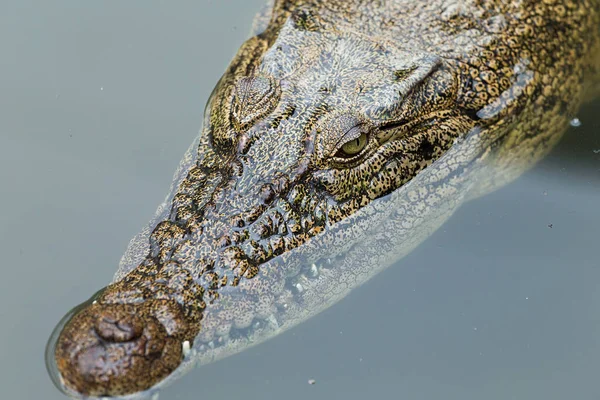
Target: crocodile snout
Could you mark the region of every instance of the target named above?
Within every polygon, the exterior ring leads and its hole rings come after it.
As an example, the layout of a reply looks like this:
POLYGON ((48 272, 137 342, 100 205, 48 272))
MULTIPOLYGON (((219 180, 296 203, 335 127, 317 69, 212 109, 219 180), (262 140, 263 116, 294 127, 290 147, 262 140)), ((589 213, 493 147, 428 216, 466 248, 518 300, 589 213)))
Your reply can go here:
MULTIPOLYGON (((160 307, 153 302, 137 304, 107 304, 93 303, 76 314, 66 323, 56 341, 54 349, 54 358, 61 382, 66 391, 85 396, 119 396, 146 390, 162 380, 177 368, 183 359, 182 344, 184 340, 177 331, 170 331, 157 317, 156 312, 160 307)), ((168 303, 160 312, 164 313, 171 307, 168 303)))

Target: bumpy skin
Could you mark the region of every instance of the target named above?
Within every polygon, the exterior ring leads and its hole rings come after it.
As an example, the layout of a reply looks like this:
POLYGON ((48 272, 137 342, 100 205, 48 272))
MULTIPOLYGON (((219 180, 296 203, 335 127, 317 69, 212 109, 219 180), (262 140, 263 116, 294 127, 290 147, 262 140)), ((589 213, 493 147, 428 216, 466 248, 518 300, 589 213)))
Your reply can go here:
POLYGON ((195 363, 203 363, 232 354, 277 334, 324 309, 406 253, 436 229, 463 200, 487 192, 513 178, 546 153, 559 138, 589 89, 596 85, 600 69, 599 0, 395 0, 298 0, 276 2, 255 21, 256 34, 243 45, 210 98, 200 139, 182 161, 171 192, 152 224, 133 240, 111 285, 64 326, 53 351, 62 382, 71 395, 114 396, 141 392, 180 374, 195 363))

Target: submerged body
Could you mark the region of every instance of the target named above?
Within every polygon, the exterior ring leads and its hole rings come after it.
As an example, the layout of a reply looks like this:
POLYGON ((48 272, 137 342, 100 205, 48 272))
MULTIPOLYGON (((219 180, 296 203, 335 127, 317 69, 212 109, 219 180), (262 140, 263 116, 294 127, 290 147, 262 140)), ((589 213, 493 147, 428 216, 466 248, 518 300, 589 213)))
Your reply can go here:
POLYGON ((107 396, 144 395, 191 368, 235 353, 278 334, 322 311, 414 248, 446 220, 463 201, 491 190, 514 178, 551 149, 586 96, 594 94, 600 75, 600 0, 575 1, 412 0, 278 0, 256 19, 254 36, 244 44, 210 97, 199 141, 191 146, 176 174, 172 189, 153 221, 131 243, 111 284, 60 324, 50 347, 50 363, 61 386, 72 396, 107 396))

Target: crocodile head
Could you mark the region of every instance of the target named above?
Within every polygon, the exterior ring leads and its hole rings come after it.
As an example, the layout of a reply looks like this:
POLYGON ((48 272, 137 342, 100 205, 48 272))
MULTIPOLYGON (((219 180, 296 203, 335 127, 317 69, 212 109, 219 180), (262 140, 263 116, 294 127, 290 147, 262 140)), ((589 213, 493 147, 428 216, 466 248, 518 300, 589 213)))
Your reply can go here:
POLYGON ((350 255, 353 248, 365 240, 363 228, 374 222, 369 218, 374 202, 404 186, 441 156, 476 123, 455 104, 460 83, 453 67, 440 57, 355 33, 342 33, 323 27, 300 12, 293 14, 276 33, 268 31, 245 42, 209 99, 196 157, 187 166, 170 199, 167 210, 148 236, 143 258, 123 271, 119 279, 62 325, 51 351, 62 384, 71 395, 98 396, 128 395, 151 388, 189 360, 204 362, 238 351, 299 322, 345 295, 346 289, 360 282, 365 273, 352 266, 371 267, 364 259, 366 253, 350 255))

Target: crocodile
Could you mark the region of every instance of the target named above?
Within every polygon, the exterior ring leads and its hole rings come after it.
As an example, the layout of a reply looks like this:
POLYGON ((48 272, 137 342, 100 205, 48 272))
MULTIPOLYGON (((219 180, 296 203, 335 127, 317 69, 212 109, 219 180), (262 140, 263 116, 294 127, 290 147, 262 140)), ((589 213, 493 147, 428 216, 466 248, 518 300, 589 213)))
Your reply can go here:
POLYGON ((54 383, 70 397, 149 397, 197 364, 201 365, 234 354, 276 335, 322 311, 405 255, 430 235, 466 200, 483 195, 511 181, 545 155, 558 141, 582 103, 600 92, 600 0, 272 0, 256 18, 251 37, 242 45, 207 101, 202 129, 178 167, 170 192, 151 222, 130 243, 112 283, 66 315, 54 331, 47 349, 47 363, 54 383))

